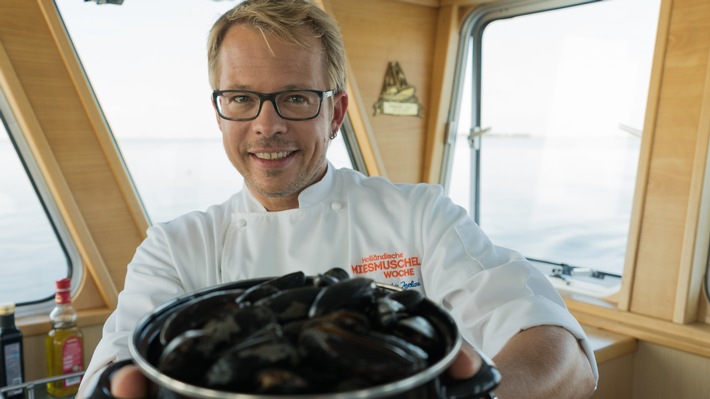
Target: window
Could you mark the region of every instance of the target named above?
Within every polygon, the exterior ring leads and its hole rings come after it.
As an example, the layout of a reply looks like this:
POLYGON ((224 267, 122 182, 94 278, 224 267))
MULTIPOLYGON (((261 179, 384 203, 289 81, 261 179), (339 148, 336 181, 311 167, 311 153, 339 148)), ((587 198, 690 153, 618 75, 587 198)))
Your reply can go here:
POLYGON ((477 9, 467 23, 470 40, 460 57, 467 62, 461 71, 459 94, 452 120, 457 120, 455 147, 448 157, 451 169, 445 180, 450 196, 468 210, 495 244, 519 251, 548 273, 561 278, 565 286, 581 287, 583 291, 603 296, 617 290, 623 268, 658 17, 660 0, 619 0, 615 1, 522 1, 502 7, 494 4, 477 9))
MULTIPOLYGON (((116 140, 134 183, 152 222, 165 221, 193 210, 203 210, 210 205, 223 202, 242 187, 243 180, 227 158, 211 104, 211 91, 207 75, 206 42, 209 29, 218 16, 236 5, 237 1, 179 0, 128 1, 119 6, 88 3, 72 0, 55 0, 58 8, 116 140)), ((353 167, 342 132, 331 145, 328 156, 336 167, 353 167)))
POLYGON ((81 280, 81 263, 75 248, 71 244, 67 232, 49 195, 37 168, 20 134, 4 97, 0 91, 0 172, 0 273, 0 302, 12 302, 18 305, 17 314, 24 314, 46 312, 53 306, 55 287, 55 281, 67 277, 72 277, 77 282, 81 280))

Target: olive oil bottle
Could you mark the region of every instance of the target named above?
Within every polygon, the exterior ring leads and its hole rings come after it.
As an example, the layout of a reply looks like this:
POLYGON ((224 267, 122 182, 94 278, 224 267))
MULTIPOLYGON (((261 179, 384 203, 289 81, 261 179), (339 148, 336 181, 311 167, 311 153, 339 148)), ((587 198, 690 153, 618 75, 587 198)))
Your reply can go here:
MULTIPOLYGON (((47 373, 49 377, 78 372, 83 370, 84 366, 83 359, 83 334, 77 326, 77 313, 71 304, 70 289, 70 279, 66 278, 56 282, 55 308, 51 312, 49 316, 52 327, 46 338, 47 373)), ((76 394, 81 378, 73 377, 47 383, 47 392, 54 396, 62 397, 76 394)))
MULTIPOLYGON (((12 386, 24 383, 23 352, 23 341, 21 332, 17 329, 14 318, 15 308, 15 303, 2 303, 0 306, 0 387, 12 386)), ((5 392, 6 399, 24 398, 24 392, 22 388, 5 392)))

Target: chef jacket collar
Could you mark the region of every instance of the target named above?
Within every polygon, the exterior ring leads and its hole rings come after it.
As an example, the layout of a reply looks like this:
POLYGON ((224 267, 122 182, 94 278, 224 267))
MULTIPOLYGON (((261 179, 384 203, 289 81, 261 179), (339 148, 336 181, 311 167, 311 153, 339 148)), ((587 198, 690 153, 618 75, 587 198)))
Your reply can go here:
MULTIPOLYGON (((334 166, 328 161, 326 173, 322 179, 302 191, 299 195, 299 208, 304 208, 312 206, 324 200, 331 191, 334 185, 334 166)), ((256 199, 246 185, 242 191, 245 208, 245 212, 267 212, 266 208, 256 199)))

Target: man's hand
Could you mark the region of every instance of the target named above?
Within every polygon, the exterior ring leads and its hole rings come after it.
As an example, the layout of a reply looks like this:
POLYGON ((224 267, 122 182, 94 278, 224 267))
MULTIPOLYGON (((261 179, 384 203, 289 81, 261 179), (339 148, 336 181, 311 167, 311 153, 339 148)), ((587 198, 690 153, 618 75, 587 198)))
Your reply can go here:
POLYGON ((482 365, 482 359, 468 343, 464 342, 456 358, 449 368, 448 371, 449 376, 458 380, 463 380, 471 378, 479 371, 482 365))
POLYGON ((118 399, 140 399, 148 397, 148 380, 138 368, 136 365, 126 365, 115 372, 111 380, 110 386, 111 394, 118 399))

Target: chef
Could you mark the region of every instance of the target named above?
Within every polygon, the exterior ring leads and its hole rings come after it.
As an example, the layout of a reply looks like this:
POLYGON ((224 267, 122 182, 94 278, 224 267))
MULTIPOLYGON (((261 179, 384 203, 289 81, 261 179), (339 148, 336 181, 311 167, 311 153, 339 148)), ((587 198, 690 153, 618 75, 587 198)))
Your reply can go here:
MULTIPOLYGON (((243 177, 246 187, 223 203, 152 227, 130 263, 116 310, 107 321, 78 396, 85 396, 96 372, 109 363, 130 357, 127 347, 129 336, 137 321, 159 305, 182 294, 218 284, 252 278, 276 276, 300 270, 311 276, 338 266, 354 276, 366 277, 402 288, 417 290, 450 311, 467 343, 493 358, 503 377, 497 392, 500 398, 587 398, 594 392, 597 370, 594 356, 584 332, 548 280, 518 253, 493 245, 462 208, 450 202, 440 186, 425 184, 395 184, 382 177, 367 177, 353 170, 335 168, 325 159, 328 145, 338 132, 347 111, 344 45, 335 21, 310 1, 246 0, 217 20, 208 38, 208 58, 215 114, 228 158, 243 177)), ((126 366, 113 378, 112 393, 119 398, 138 398, 146 395, 146 380, 134 366, 126 366)), ((480 360, 474 352, 463 350, 451 368, 451 375, 463 379, 476 373, 480 360)))

